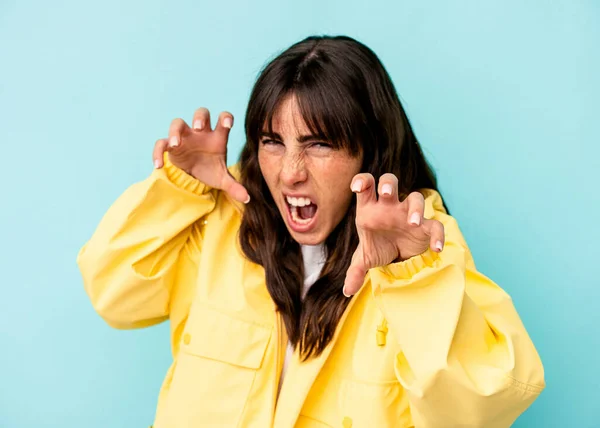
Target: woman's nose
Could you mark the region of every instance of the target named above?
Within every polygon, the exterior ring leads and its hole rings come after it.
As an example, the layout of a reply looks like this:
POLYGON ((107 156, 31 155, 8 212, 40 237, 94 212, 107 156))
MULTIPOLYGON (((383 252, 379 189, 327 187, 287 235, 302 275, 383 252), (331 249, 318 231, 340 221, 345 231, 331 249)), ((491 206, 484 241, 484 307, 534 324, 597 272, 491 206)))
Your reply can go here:
POLYGON ((292 187, 307 180, 307 173, 303 157, 298 154, 284 156, 280 179, 285 186, 292 187))

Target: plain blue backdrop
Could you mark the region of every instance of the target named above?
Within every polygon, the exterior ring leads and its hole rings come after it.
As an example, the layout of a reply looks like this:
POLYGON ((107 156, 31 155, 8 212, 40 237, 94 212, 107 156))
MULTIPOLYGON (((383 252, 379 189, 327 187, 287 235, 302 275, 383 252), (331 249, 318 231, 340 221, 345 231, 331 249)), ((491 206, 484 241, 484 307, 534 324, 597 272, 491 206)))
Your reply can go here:
POLYGON ((220 110, 230 110, 238 120, 231 134, 229 163, 235 162, 243 143, 242 123, 251 85, 265 62, 290 44, 311 34, 347 34, 365 42, 379 55, 392 76, 416 132, 439 177, 442 193, 468 240, 479 268, 511 294, 546 368, 547 390, 517 422, 518 427, 600 427, 598 412, 599 361, 600 241, 599 215, 600 7, 597 1, 302 1, 104 1, 100 2, 3 0, 0 6, 0 142, 2 149, 0 212, 0 427, 122 428, 143 427, 152 423, 158 390, 170 360, 168 324, 135 332, 111 330, 94 312, 84 292, 75 257, 111 203, 131 184, 146 177, 152 171, 151 150, 156 139, 166 136, 171 119, 181 117, 189 121, 196 107, 207 106, 215 119, 220 110))

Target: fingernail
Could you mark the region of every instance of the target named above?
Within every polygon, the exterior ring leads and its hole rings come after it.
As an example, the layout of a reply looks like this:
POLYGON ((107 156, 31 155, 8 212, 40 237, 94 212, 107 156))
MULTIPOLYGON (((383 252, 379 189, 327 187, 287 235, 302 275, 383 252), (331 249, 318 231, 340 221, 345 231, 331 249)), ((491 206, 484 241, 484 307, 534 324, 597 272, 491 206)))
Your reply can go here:
POLYGON ((226 117, 223 121, 223 126, 227 128, 231 129, 232 125, 232 121, 230 117, 226 117))
POLYGON ((351 297, 351 295, 346 293, 346 287, 344 286, 342 291, 344 296, 347 298, 351 297))
POLYGON ((411 216, 410 219, 410 223, 414 225, 419 225, 420 223, 420 216, 418 212, 414 212, 411 216))
POLYGON ((359 192, 362 190, 363 182, 361 179, 357 179, 352 185, 351 190, 354 192, 359 192))
POLYGON ((160 163, 158 159, 154 161, 154 165, 157 170, 160 167, 160 163))
POLYGON ((177 136, 171 136, 169 140, 169 146, 172 147, 176 147, 180 144, 179 143, 177 136))
POLYGON ((392 193, 392 188, 391 184, 387 183, 382 186, 382 195, 391 195, 392 193))
POLYGON ((195 120, 193 124, 193 128, 196 130, 202 130, 203 126, 203 124, 201 120, 195 120))
POLYGON ((246 204, 248 204, 250 201, 250 195, 248 195, 248 198, 243 202, 246 204))
POLYGON ((443 246, 441 241, 437 241, 435 245, 436 250, 439 252, 441 252, 443 246))

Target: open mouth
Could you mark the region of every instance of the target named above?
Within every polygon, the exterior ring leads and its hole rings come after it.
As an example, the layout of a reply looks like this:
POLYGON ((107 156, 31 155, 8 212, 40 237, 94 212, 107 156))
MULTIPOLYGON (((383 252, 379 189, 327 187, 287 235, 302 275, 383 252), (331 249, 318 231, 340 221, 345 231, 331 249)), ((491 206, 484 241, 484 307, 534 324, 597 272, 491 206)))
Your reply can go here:
POLYGON ((291 221, 291 227, 297 231, 307 231, 315 220, 318 208, 316 204, 307 197, 293 197, 285 195, 285 197, 288 208, 289 217, 291 221))

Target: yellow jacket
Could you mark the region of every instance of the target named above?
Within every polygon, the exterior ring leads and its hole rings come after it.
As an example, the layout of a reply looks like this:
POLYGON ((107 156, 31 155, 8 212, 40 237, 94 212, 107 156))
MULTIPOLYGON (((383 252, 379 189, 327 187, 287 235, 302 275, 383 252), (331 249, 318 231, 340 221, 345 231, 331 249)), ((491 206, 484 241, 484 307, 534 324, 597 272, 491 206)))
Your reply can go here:
POLYGON ((277 388, 287 341, 283 325, 266 288, 263 268, 245 259, 236 240, 243 207, 221 192, 207 187, 167 161, 165 166, 145 180, 130 187, 108 210, 92 237, 79 252, 77 259, 86 289, 96 311, 114 328, 125 329, 145 327, 171 319, 173 363, 168 371, 158 399, 154 428, 239 427, 344 427, 507 427, 533 402, 545 386, 542 363, 507 293, 476 270, 471 254, 454 219, 445 213, 439 193, 426 189, 425 217, 439 219, 446 228, 446 245, 441 255, 430 251, 406 261, 369 270, 362 290, 354 296, 339 324, 334 339, 321 356, 300 364, 296 354, 290 364, 278 399, 277 388))

